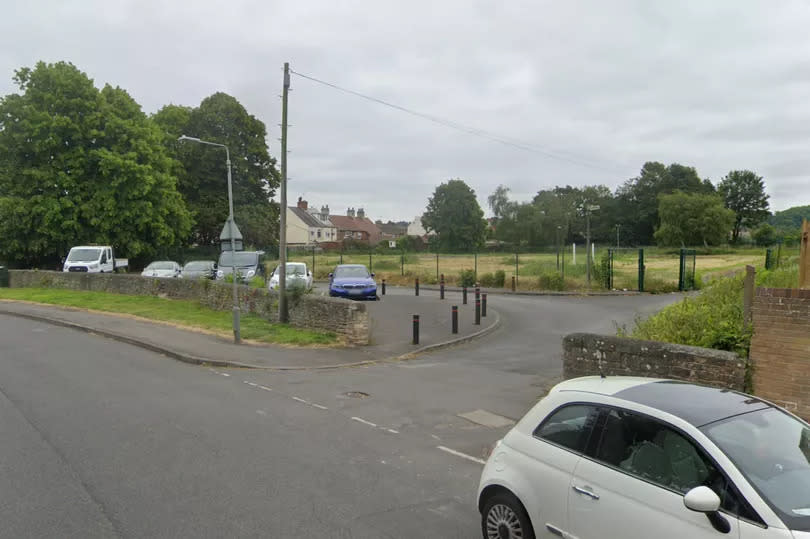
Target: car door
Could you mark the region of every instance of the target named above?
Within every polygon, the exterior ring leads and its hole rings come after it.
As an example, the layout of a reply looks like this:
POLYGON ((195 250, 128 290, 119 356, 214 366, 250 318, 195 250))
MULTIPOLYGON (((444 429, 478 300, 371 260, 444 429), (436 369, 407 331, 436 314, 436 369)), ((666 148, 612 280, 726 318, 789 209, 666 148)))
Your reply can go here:
POLYGON ((569 496, 569 531, 572 538, 583 539, 611 538, 634 539, 662 539, 739 537, 739 522, 735 514, 722 509, 719 514, 730 524, 730 532, 723 533, 714 528, 706 514, 691 511, 684 506, 683 495, 694 486, 705 485, 719 493, 724 506, 732 509, 739 504, 726 480, 713 463, 688 437, 670 425, 645 415, 614 408, 605 408, 600 416, 599 440, 592 455, 581 459, 574 470, 569 496))

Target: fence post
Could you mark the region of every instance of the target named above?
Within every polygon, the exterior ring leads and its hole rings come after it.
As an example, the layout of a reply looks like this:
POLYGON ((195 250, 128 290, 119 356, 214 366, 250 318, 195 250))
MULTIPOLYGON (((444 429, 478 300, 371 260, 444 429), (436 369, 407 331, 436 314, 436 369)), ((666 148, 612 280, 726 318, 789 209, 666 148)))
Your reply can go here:
POLYGON ((514 292, 516 291, 516 277, 514 276, 512 276, 511 281, 511 291, 514 292))
POLYGON ((768 270, 772 269, 773 264, 772 249, 768 248, 766 249, 765 264, 765 269, 768 270))
POLYGON ((572 243, 572 264, 575 265, 577 264, 576 259, 576 242, 572 243))
POLYGON ((614 251, 612 248, 608 248, 608 267, 607 286, 608 290, 612 290, 614 287, 613 273, 614 269, 613 259, 614 255, 614 251))
POLYGON ((419 344, 419 322, 420 316, 417 314, 413 314, 413 332, 412 343, 415 345, 419 344))
POLYGON ((401 276, 404 276, 404 252, 402 252, 401 255, 401 276))
MULTIPOLYGON (((515 275, 513 279, 513 282, 517 281, 518 275, 519 256, 517 252, 515 254, 515 275)), ((513 285, 513 292, 515 288, 513 283, 513 285)))
POLYGON ((638 288, 639 292, 643 292, 644 290, 645 266, 644 263, 644 249, 640 248, 638 251, 638 288))
POLYGON ((452 308, 451 312, 452 318, 452 333, 457 335, 458 331, 458 306, 453 305, 452 308))
POLYGON ((477 283, 478 282, 477 275, 477 266, 478 252, 474 253, 474 279, 477 283))
POLYGON ((681 248, 680 251, 679 274, 678 285, 678 290, 682 292, 685 288, 685 284, 684 280, 685 274, 685 249, 681 248))
POLYGON ((439 254, 437 249, 436 258, 436 275, 437 281, 439 278, 439 254))
POLYGON ((481 316, 486 318, 487 314, 487 294, 483 293, 481 297, 482 306, 481 309, 481 316))
POLYGON ((415 296, 419 296, 419 279, 417 276, 415 279, 415 296))
POLYGON ((750 326, 751 320, 753 299, 754 295, 755 279, 755 269, 753 266, 747 265, 744 281, 744 296, 743 300, 744 316, 744 325, 746 328, 750 326))
POLYGON ((386 295, 386 280, 384 279, 382 279, 382 295, 386 295))

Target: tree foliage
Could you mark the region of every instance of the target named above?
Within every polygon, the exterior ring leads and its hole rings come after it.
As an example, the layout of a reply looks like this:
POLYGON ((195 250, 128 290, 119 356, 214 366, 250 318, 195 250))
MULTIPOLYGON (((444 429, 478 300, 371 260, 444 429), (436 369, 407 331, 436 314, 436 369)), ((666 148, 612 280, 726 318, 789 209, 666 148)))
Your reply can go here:
POLYGON ((749 170, 735 170, 728 173, 718 185, 718 190, 724 198, 725 206, 734 211, 736 216, 732 233, 732 242, 737 242, 743 227, 752 228, 765 221, 769 215, 769 209, 768 196, 765 192, 764 182, 762 177, 749 170))
POLYGON ((473 251, 483 246, 486 227, 483 210, 479 206, 475 193, 465 182, 459 179, 455 179, 439 185, 429 199, 426 211, 422 217, 422 224, 426 231, 435 231, 438 248, 446 250, 473 251))
POLYGON ((768 223, 774 227, 778 235, 783 235, 793 233, 800 230, 803 220, 806 219, 810 221, 810 205, 792 207, 782 211, 777 211, 768 219, 768 223))
POLYGON ((776 243, 777 237, 776 229, 768 223, 761 223, 752 233, 752 238, 757 245, 762 246, 769 246, 776 243))
POLYGON ((265 247, 278 242, 278 206, 269 200, 280 183, 280 177, 275 165, 275 160, 269 156, 266 140, 266 128, 262 122, 248 113, 236 99, 224 93, 217 93, 204 99, 198 107, 192 108, 168 105, 153 115, 153 120, 163 129, 165 145, 182 165, 177 172, 179 189, 193 214, 195 222, 192 232, 193 242, 203 245, 216 244, 228 213, 226 156, 224 149, 188 142, 178 142, 177 138, 183 134, 228 146, 231 153, 234 212, 235 219, 248 245, 265 247))
POLYGON ((716 195, 706 194, 693 194, 677 191, 672 194, 659 196, 659 211, 661 223, 655 233, 655 239, 659 245, 672 246, 718 245, 724 242, 734 223, 734 212, 723 207, 723 200, 716 195))
POLYGON ((33 69, 21 68, 13 78, 21 91, 0 98, 0 255, 15 263, 30 265, 56 264, 72 245, 86 243, 112 244, 124 256, 151 255, 160 249, 181 244, 188 236, 192 220, 177 189, 173 171, 174 163, 163 147, 161 133, 124 89, 107 85, 100 91, 87 76, 70 63, 47 64, 40 61, 33 69))

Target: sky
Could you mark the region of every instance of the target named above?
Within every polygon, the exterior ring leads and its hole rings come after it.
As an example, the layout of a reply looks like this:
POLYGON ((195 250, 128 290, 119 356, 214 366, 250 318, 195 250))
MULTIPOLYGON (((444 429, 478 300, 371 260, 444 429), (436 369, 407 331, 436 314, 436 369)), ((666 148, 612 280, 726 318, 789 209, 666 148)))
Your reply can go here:
POLYGON ((285 61, 294 71, 417 112, 417 116, 293 75, 289 100, 288 197, 292 204, 300 196, 315 206, 329 205, 332 214, 363 207, 372 219, 409 221, 422 213, 437 184, 460 177, 473 188, 488 215, 487 198, 500 183, 510 188, 513 200, 530 200, 537 191, 563 185, 605 184, 613 189, 636 175, 646 160, 695 166, 700 176, 716 183, 732 169, 748 169, 764 176, 773 211, 810 203, 810 31, 810 1, 688 0, 490 1, 476 0, 342 1, 338 0, 228 1, 6 0, 0 27, 0 96, 17 91, 11 78, 16 69, 42 62, 70 61, 100 85, 107 83, 126 89, 149 114, 170 103, 193 106, 218 90, 232 95, 267 126, 270 155, 279 158, 282 70, 285 61))

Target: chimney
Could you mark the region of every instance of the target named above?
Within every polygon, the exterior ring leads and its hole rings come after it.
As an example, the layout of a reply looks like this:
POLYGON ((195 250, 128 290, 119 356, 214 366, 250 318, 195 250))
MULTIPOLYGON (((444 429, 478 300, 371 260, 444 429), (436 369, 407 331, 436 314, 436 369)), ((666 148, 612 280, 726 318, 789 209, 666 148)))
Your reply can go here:
POLYGON ((352 208, 348 208, 347 211, 347 216, 350 217, 355 217, 355 210, 352 208))
POLYGON ((365 217, 365 213, 363 208, 359 208, 357 211, 357 218, 362 219, 366 218, 365 217))
POLYGON ((302 199, 302 197, 298 197, 297 207, 301 209, 307 210, 308 208, 308 203, 307 201, 302 199))
POLYGON ((329 214, 329 206, 327 205, 321 207, 321 214, 328 218, 329 214))

